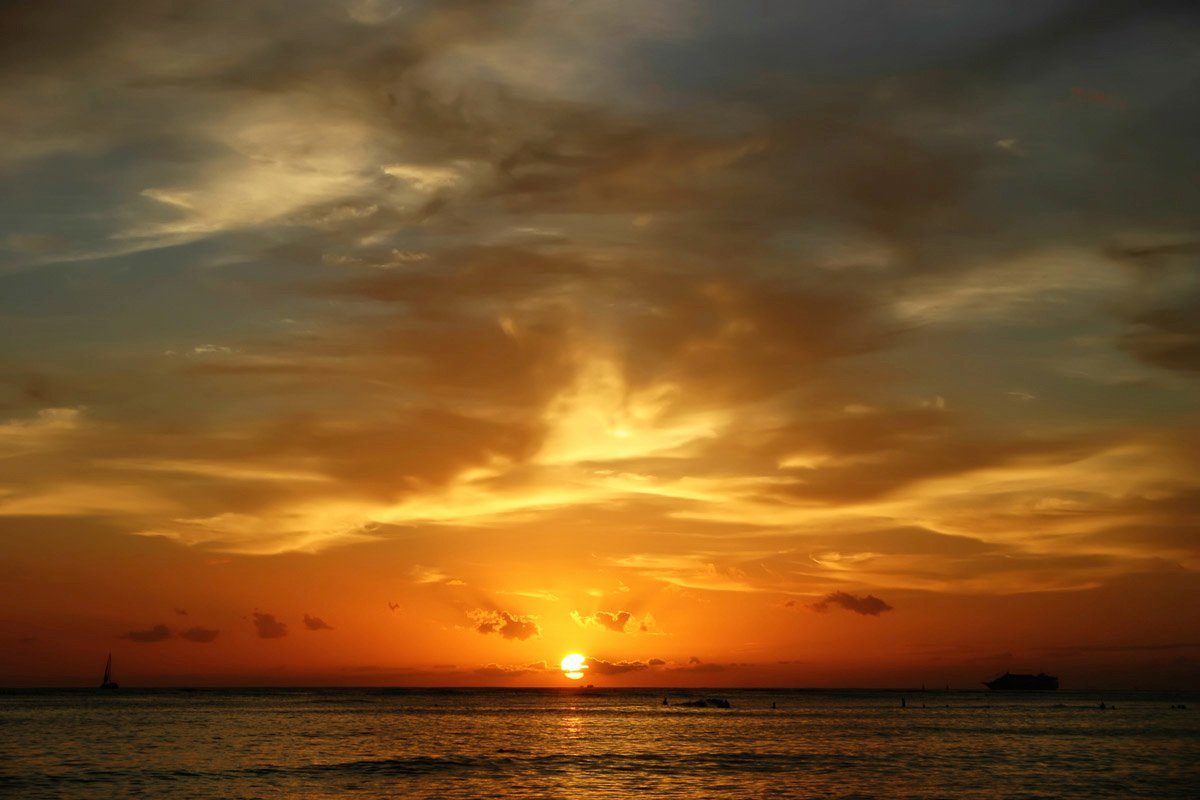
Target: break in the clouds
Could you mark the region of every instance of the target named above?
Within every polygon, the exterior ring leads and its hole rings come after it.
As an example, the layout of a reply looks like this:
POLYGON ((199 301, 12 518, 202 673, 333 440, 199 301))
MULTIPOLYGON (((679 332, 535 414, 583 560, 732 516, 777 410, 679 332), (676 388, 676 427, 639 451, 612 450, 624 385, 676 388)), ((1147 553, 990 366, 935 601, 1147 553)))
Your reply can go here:
POLYGON ((277 639, 286 636, 288 631, 287 624, 276 619, 274 615, 269 613, 253 612, 252 621, 257 637, 264 639, 277 639))
MULTIPOLYGON (((739 657, 702 641, 743 641, 742 620, 780 611, 778 597, 822 598, 827 609, 884 615, 849 588, 934 620, 1003 597, 1036 596, 1055 608, 1169 583, 1179 598, 1146 593, 1144 613, 1162 619, 1197 592, 1200 449, 1198 184, 1191 165, 1200 128, 1200 12, 1179 0, 923 3, 857 0, 743 3, 613 0, 197 3, 136 0, 120 3, 6 3, 0 11, 0 106, 15 110, 0 139, 0 544, 22 570, 30 624, 65 614, 54 556, 96 567, 74 583, 109 597, 96 575, 119 573, 130 600, 106 618, 131 619, 173 597, 225 603, 231 619, 268 597, 282 608, 337 608, 339 639, 390 602, 387 624, 465 664, 527 663, 539 642, 567 648, 598 635, 634 662, 648 614, 687 653, 730 664, 739 657), (168 580, 135 564, 173 563, 168 580), (528 648, 527 658, 475 648, 528 648)), ((762 646, 784 650, 843 617, 796 614, 762 646)), ((287 625, 264 613, 252 620, 258 637, 283 638, 287 625)), ((1112 635, 1142 633, 1140 622, 1122 620, 1112 635)))
POLYGON ((825 612, 835 608, 840 608, 863 616, 878 616, 894 608, 885 601, 873 595, 858 596, 841 591, 837 591, 827 595, 820 600, 808 605, 811 610, 819 612, 825 612))

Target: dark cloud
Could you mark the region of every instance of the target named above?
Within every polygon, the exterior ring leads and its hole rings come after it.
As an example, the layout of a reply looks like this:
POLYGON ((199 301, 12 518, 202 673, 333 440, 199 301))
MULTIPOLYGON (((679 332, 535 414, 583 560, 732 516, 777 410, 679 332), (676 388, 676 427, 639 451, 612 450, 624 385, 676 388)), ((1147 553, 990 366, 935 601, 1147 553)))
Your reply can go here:
POLYGON ((1200 240, 1187 239, 1138 244, 1113 244, 1104 249, 1107 256, 1132 265, 1142 271, 1154 276, 1169 268, 1180 259, 1193 259, 1200 255, 1200 240))
POLYGON ((748 666, 749 665, 738 663, 730 663, 710 662, 704 661, 697 657, 691 656, 685 666, 673 666, 668 669, 672 672, 693 673, 715 673, 724 672, 735 668, 748 666))
POLYGON ((873 595, 868 595, 861 597, 844 592, 837 591, 827 595, 819 601, 813 603, 808 606, 811 610, 824 613, 836 606, 860 615, 871 616, 877 616, 893 609, 893 607, 881 599, 873 595))
POLYGON ((215 629, 208 629, 200 626, 196 626, 180 632, 179 637, 188 641, 199 643, 208 643, 214 641, 219 634, 219 630, 215 629))
POLYGON ((186 610, 178 608, 174 608, 174 613, 180 616, 188 616, 188 612, 186 610))
POLYGON ((163 641, 169 639, 172 633, 169 627, 163 624, 158 624, 149 629, 141 631, 130 631, 120 637, 138 643, 151 643, 163 641))
POLYGON ((539 635, 540 631, 534 617, 528 616, 520 616, 501 611, 487 611, 481 610, 472 613, 476 631, 482 634, 497 634, 507 639, 525 640, 539 635))
POLYGON ((647 661, 648 666, 652 667, 657 666, 662 666, 666 664, 666 661, 658 658, 652 658, 647 661))
POLYGON ((1122 346, 1137 358, 1161 368, 1191 373, 1200 373, 1200 323, 1195 312, 1200 303, 1200 291, 1180 298, 1175 298, 1173 302, 1140 313, 1134 316, 1121 339, 1122 346))
POLYGON ((776 490, 778 497, 834 503, 866 500, 900 491, 922 480, 957 475, 988 467, 1039 463, 1054 464, 1071 463, 1110 444, 1108 438, 1099 434, 1041 437, 1024 435, 994 436, 979 433, 975 425, 946 410, 934 408, 840 410, 827 416, 815 414, 810 423, 775 432, 767 448, 782 459, 786 453, 812 451, 840 455, 842 461, 814 469, 803 466, 782 468, 781 472, 795 479, 776 490))
POLYGON ((252 612, 252 620, 256 633, 259 638, 268 639, 281 638, 287 635, 288 625, 277 620, 273 614, 256 612, 252 612))
POLYGON ((612 662, 590 657, 587 661, 588 668, 594 673, 601 675, 614 675, 647 670, 651 664, 644 661, 620 661, 612 662))
POLYGON ((333 627, 320 618, 310 616, 306 613, 303 618, 303 623, 306 628, 311 631, 328 630, 332 630, 333 627))

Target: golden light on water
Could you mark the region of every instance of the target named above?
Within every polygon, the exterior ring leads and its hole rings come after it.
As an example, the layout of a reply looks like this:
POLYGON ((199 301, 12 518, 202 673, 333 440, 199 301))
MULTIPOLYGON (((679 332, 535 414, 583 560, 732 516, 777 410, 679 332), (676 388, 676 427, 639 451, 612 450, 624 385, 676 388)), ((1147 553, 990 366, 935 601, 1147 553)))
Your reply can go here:
POLYGON ((566 677, 572 680, 578 680, 584 677, 584 671, 588 669, 585 656, 575 653, 564 656, 560 665, 563 672, 566 677))

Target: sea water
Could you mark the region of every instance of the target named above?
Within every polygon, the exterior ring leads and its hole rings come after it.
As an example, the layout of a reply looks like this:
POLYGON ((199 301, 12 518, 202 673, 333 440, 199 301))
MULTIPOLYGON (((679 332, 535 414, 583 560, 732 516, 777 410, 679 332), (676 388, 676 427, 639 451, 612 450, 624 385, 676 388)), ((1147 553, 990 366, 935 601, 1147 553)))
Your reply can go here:
POLYGON ((1200 695, 1193 693, 988 693, 833 691, 493 690, 303 689, 247 690, 127 690, 111 691, 9 691, 0 693, 0 795, 17 798, 454 798, 810 797, 815 798, 1200 798, 1200 695), (732 709, 662 706, 665 693, 673 703, 715 695, 729 699, 732 709))

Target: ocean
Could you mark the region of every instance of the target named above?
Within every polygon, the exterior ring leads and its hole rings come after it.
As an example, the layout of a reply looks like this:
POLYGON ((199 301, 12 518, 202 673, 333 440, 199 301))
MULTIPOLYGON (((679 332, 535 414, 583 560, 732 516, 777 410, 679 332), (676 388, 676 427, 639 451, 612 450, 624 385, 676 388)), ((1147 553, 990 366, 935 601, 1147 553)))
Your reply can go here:
POLYGON ((333 689, 210 690, 124 690, 115 691, 0 691, 0 796, 19 798, 283 798, 294 800, 345 798, 890 798, 1200 798, 1200 693, 987 693, 860 691, 487 690, 333 689), (731 709, 662 706, 665 693, 673 703, 713 696, 728 699, 731 709))

